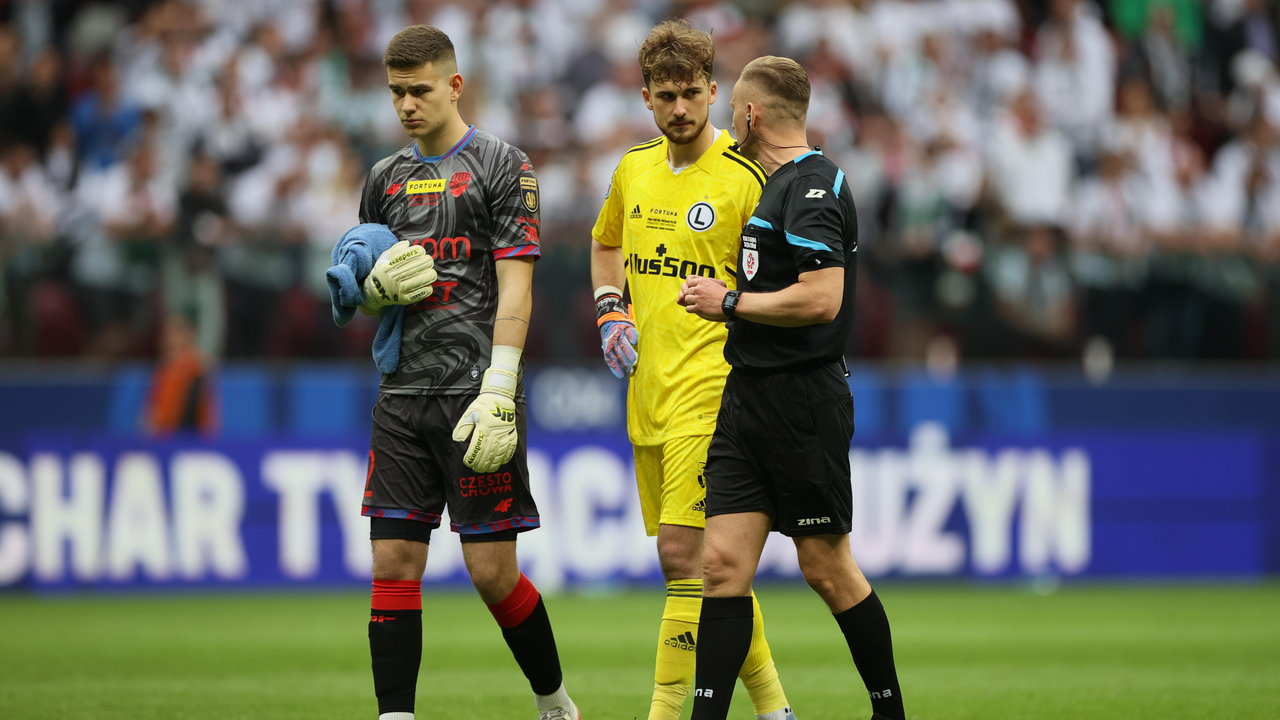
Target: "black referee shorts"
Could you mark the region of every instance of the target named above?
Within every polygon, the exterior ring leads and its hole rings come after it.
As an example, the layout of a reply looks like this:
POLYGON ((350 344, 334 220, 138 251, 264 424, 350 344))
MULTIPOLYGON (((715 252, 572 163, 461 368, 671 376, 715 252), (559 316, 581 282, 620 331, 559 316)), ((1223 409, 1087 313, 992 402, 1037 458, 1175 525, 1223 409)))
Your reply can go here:
MULTIPOLYGON (((539 527, 539 513, 529 489, 524 401, 516 402, 518 444, 512 459, 492 473, 478 473, 462 463, 467 443, 452 441, 452 430, 466 407, 475 399, 474 395, 442 396, 379 394, 374 408, 368 471, 362 514, 374 518, 417 521, 427 528, 439 527, 444 509, 448 508, 452 530, 463 535, 463 540, 488 539, 491 534, 510 540, 511 534, 539 527)), ((373 531, 376 537, 388 537, 386 528, 407 527, 402 523, 374 523, 373 531)), ((397 538, 426 541, 421 533, 397 530, 397 538)))
POLYGON ((762 512, 773 518, 773 529, 789 536, 849 533, 853 507, 848 453, 853 431, 853 406, 842 363, 837 361, 810 371, 756 375, 733 369, 728 376, 705 470, 707 481, 707 516, 745 512, 762 512))

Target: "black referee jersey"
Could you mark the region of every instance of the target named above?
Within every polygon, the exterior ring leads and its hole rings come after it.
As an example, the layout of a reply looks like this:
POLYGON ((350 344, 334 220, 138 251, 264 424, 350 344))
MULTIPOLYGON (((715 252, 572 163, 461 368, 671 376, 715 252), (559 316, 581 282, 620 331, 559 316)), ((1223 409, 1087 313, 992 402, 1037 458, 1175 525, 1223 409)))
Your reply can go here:
POLYGON ((774 292, 797 283, 801 273, 833 266, 845 267, 844 295, 840 310, 833 322, 799 327, 777 327, 738 318, 731 322, 724 356, 733 368, 751 370, 803 370, 842 358, 845 344, 853 326, 856 276, 857 224, 855 206, 843 172, 818 150, 812 150, 779 167, 768 178, 759 203, 742 232, 738 263, 738 289, 744 292, 774 292))

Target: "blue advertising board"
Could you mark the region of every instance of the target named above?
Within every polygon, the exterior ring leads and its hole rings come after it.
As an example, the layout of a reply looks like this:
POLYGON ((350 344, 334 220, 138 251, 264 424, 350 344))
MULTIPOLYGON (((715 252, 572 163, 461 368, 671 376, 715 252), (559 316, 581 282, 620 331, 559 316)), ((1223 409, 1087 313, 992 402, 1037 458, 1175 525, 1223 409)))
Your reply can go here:
MULTIPOLYGON (((869 576, 1004 578, 1254 577, 1277 572, 1276 531, 1280 510, 1277 437, 1258 431, 1044 432, 1038 435, 973 433, 952 436, 943 423, 921 422, 900 438, 856 439, 850 451, 854 489, 854 553, 869 576)), ((292 436, 157 441, 90 433, 41 433, 0 439, 0 587, 42 590, 365 583, 369 574, 368 524, 358 513, 366 470, 367 434, 355 433, 304 442, 292 436)), ((530 437, 530 469, 544 527, 520 537, 521 566, 545 589, 660 581, 653 540, 644 536, 634 485, 630 448, 622 432, 533 430, 530 437)), ((466 583, 459 547, 451 532, 433 535, 427 582, 466 583)), ((785 538, 772 536, 761 559, 761 577, 798 578, 793 548, 785 538)))

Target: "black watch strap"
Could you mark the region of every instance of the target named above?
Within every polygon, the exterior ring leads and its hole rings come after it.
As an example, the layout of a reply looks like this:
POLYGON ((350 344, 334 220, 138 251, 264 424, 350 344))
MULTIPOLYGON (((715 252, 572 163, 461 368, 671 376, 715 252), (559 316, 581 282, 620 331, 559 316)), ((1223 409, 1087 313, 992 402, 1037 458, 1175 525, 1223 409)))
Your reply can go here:
POLYGON ((722 301, 721 309, 728 319, 732 320, 736 318, 737 305, 740 297, 740 291, 734 290, 730 290, 725 295, 722 301))

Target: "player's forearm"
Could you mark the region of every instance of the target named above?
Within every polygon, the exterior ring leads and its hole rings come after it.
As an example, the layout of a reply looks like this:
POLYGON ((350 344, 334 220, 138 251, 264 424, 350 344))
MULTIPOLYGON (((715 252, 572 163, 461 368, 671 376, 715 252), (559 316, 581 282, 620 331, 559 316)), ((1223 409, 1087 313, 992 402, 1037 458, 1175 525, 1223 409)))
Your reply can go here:
POLYGON ((523 349, 526 341, 532 306, 532 272, 533 260, 529 258, 512 258, 497 261, 498 300, 492 340, 494 345, 505 345, 523 349))
POLYGON ((766 293, 755 292, 743 293, 739 299, 735 314, 739 318, 762 324, 784 327, 797 327, 828 323, 834 320, 840 309, 843 297, 844 268, 833 267, 801 274, 797 283, 778 291, 766 293))
POLYGON ((620 247, 610 247, 593 240, 591 254, 591 277, 593 290, 602 286, 612 286, 620 289, 624 287, 626 280, 623 255, 620 247))

